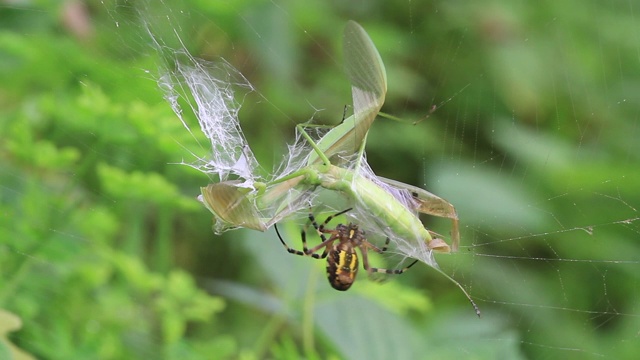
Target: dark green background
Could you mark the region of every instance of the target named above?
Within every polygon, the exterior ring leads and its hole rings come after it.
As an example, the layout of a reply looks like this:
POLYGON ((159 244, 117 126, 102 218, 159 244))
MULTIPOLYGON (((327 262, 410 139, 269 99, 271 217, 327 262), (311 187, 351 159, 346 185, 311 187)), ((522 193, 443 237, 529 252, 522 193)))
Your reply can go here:
MULTIPOLYGON (((84 11, 72 16, 76 2, 33 2, 0 6, 0 308, 20 316, 24 328, 9 335, 9 340, 40 359, 202 358, 499 359, 530 358, 631 358, 640 351, 639 211, 640 205, 640 12, 632 1, 317 1, 192 1, 185 2, 87 2, 84 11), (240 116, 248 140, 265 170, 277 164, 292 137, 294 125, 312 118, 335 125, 350 102, 350 88, 341 66, 342 29, 349 18, 357 21, 369 32, 386 66, 390 86, 383 111, 408 120, 405 124, 378 118, 366 144, 369 161, 376 174, 424 187, 454 203, 461 217, 462 247, 458 254, 438 256, 442 269, 462 283, 482 309, 483 317, 478 320, 460 290, 424 265, 379 285, 362 277, 347 294, 336 292, 326 284, 323 262, 287 255, 272 232, 232 231, 216 237, 211 231, 211 215, 194 199, 208 177, 179 163, 193 161, 191 153, 206 154, 206 141, 201 133, 192 138, 170 109, 156 83, 163 62, 146 31, 147 25, 169 50, 181 48, 172 31, 176 29, 191 55, 212 61, 222 57, 239 69, 258 90, 246 96, 240 116), (414 126, 410 123, 424 117, 434 105, 438 108, 428 119, 414 126), (72 25, 73 20, 87 21, 88 30, 72 25)), ((426 226, 448 234, 447 223, 424 218, 426 226)), ((289 227, 287 240, 297 247, 298 228, 289 227)))

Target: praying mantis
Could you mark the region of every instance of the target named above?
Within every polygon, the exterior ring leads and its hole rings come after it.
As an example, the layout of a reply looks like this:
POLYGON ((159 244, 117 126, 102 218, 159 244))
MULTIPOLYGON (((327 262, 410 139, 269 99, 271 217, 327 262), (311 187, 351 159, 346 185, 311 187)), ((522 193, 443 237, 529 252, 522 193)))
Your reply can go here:
MULTIPOLYGON (((447 201, 423 189, 377 176, 367 167, 364 152, 368 131, 383 105, 387 90, 387 79, 384 64, 374 44, 364 29, 354 21, 349 21, 344 30, 343 47, 346 69, 352 88, 353 114, 331 129, 319 139, 315 140, 305 131, 304 125, 297 125, 297 131, 310 147, 308 155, 291 171, 268 181, 225 180, 213 183, 201 188, 199 199, 214 216, 219 228, 223 230, 240 227, 264 231, 290 214, 300 209, 308 195, 319 188, 340 193, 359 211, 359 215, 376 224, 378 229, 394 241, 401 253, 427 263, 459 287, 471 302, 478 316, 481 312, 463 287, 456 281, 437 267, 432 252, 447 253, 458 251, 459 243, 459 230, 458 217, 454 207, 447 201), (451 246, 441 236, 425 228, 418 216, 419 213, 451 219, 451 246)), ((252 157, 249 148, 242 138, 237 141, 245 145, 244 153, 237 161, 252 157)))

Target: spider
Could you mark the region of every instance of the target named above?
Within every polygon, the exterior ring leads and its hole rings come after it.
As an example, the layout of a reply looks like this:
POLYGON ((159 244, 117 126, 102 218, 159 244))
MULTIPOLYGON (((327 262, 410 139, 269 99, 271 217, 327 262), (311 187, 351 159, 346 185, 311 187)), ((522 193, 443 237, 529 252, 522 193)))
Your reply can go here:
POLYGON ((307 246, 305 228, 301 232, 303 251, 290 248, 285 242, 275 225, 275 230, 281 242, 289 253, 304 256, 310 256, 315 259, 322 259, 327 258, 327 265, 326 269, 329 282, 334 289, 341 291, 345 291, 349 289, 355 280, 358 269, 358 256, 354 248, 359 247, 362 256, 363 268, 370 274, 374 273, 401 274, 415 264, 417 260, 402 269, 394 270, 369 267, 367 253, 369 249, 382 254, 387 250, 390 239, 387 237, 384 246, 381 250, 366 239, 364 231, 360 230, 357 224, 351 223, 347 225, 338 224, 335 229, 326 229, 325 226, 334 218, 353 209, 350 208, 329 216, 319 226, 313 214, 309 213, 309 220, 318 233, 322 240, 320 244, 310 249, 307 246), (317 252, 324 247, 324 250, 320 256, 317 252), (324 234, 330 234, 328 240, 324 234))

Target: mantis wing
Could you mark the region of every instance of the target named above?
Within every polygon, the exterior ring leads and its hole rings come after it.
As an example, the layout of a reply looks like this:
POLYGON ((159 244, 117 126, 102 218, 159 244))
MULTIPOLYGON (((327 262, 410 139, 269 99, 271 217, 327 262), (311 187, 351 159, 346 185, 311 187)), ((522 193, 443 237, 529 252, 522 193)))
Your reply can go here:
POLYGON ((216 221, 214 232, 219 233, 233 227, 243 227, 261 231, 265 231, 267 227, 254 205, 246 195, 251 190, 240 186, 240 181, 235 180, 213 183, 201 188, 201 195, 199 199, 216 217, 220 222, 216 221))
POLYGON ((451 240, 451 251, 455 252, 458 250, 460 238, 458 223, 458 216, 453 205, 436 195, 431 193, 424 189, 382 177, 376 177, 381 181, 393 187, 409 191, 415 203, 413 209, 421 213, 441 217, 452 219, 451 240))
MULTIPOLYGON (((343 49, 346 71, 352 86, 352 91, 354 114, 332 129, 317 142, 318 148, 333 162, 340 163, 336 156, 340 154, 348 156, 358 152, 373 121, 384 103, 387 89, 387 80, 385 68, 381 58, 374 44, 364 29, 354 21, 349 21, 345 27, 343 41, 343 49)), ((318 155, 314 152, 309 156, 308 164, 321 163, 318 155)))

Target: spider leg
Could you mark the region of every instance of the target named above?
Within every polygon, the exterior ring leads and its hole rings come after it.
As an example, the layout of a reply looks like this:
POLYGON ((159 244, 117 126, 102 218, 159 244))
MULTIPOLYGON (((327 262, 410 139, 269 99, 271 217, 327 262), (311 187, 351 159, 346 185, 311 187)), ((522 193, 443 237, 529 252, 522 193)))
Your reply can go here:
MULTIPOLYGON (((283 246, 284 246, 288 253, 302 256, 306 255, 305 252, 300 251, 289 247, 283 239, 276 224, 274 224, 274 227, 277 235, 283 246)), ((305 249, 306 247, 306 243, 304 233, 303 231, 303 244, 305 244, 305 249)))
POLYGON ((406 267, 401 269, 389 269, 370 267, 368 261, 368 257, 367 252, 368 248, 381 254, 387 250, 390 239, 387 237, 384 247, 381 250, 374 245, 367 241, 360 246, 361 251, 363 260, 363 268, 367 271, 369 275, 376 273, 394 274, 398 275, 403 273, 419 261, 415 260, 410 264, 406 267))
POLYGON ((380 249, 374 245, 367 241, 365 246, 380 254, 381 254, 387 251, 389 243, 390 243, 390 239, 391 238, 387 237, 383 247, 380 249))
MULTIPOLYGON (((410 265, 401 269, 391 269, 377 268, 371 267, 367 270, 369 274, 376 273, 394 274, 398 275, 403 273, 413 266, 414 264, 418 262, 418 260, 414 260, 410 265)), ((363 257, 363 263, 364 261, 364 255, 363 257)))
POLYGON ((309 218, 311 222, 314 227, 319 233, 321 237, 323 237, 322 233, 323 233, 324 228, 332 219, 345 213, 353 209, 351 208, 347 208, 349 209, 344 210, 332 215, 328 216, 325 220, 321 225, 318 225, 312 213, 309 214, 309 218))
POLYGON ((306 250, 305 250, 307 255, 311 256, 316 259, 323 259, 327 257, 329 251, 329 247, 333 244, 334 241, 338 239, 338 235, 336 234, 332 234, 329 239, 324 240, 323 242, 316 246, 310 249, 306 250), (319 256, 316 252, 320 250, 323 246, 325 248, 322 254, 320 255, 319 256))
POLYGON ((317 223, 314 215, 310 212, 308 217, 311 223, 316 230, 316 231, 321 238, 324 243, 327 239, 324 234, 320 229, 324 229, 324 225, 326 224, 326 220, 322 225, 318 225, 318 223, 317 223))
POLYGON ((301 237, 303 245, 303 251, 297 250, 289 247, 283 239, 276 224, 273 225, 275 229, 278 237, 288 253, 303 256, 310 256, 315 259, 322 259, 327 257, 328 251, 328 247, 335 241, 337 237, 333 236, 323 242, 317 246, 311 249, 307 249, 306 234, 304 230, 301 233, 301 237), (324 252, 320 255, 315 253, 324 246, 325 248, 324 252))
POLYGON ((337 234, 332 230, 325 230, 325 226, 335 217, 339 216, 353 209, 348 207, 348 209, 341 211, 326 218, 322 224, 318 224, 313 213, 309 212, 309 219, 311 223, 316 230, 322 241, 320 244, 310 250, 306 247, 306 234, 304 230, 302 232, 303 249, 306 254, 311 256, 317 259, 325 259, 328 255, 330 245, 338 238, 337 234), (314 253, 324 246, 325 247, 324 252, 320 255, 314 253), (329 239, 326 238, 325 233, 329 233, 332 234, 329 239))

